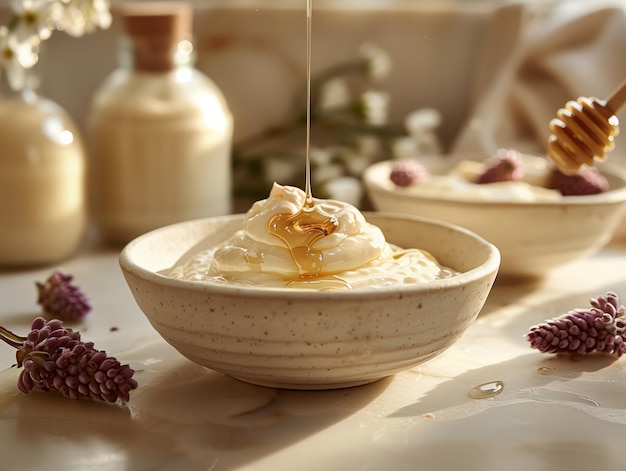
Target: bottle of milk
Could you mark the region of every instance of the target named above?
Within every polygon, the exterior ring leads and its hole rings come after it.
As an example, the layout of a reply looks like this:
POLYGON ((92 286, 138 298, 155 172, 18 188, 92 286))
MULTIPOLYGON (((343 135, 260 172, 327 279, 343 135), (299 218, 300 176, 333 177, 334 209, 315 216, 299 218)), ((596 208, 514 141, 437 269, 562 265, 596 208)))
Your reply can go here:
POLYGON ((95 95, 88 122, 89 166, 89 189, 93 215, 103 237, 110 242, 124 244, 139 235, 155 228, 180 221, 230 213, 232 204, 230 162, 233 122, 228 106, 221 92, 210 79, 194 67, 194 50, 191 38, 192 8, 184 2, 122 4, 119 17, 123 30, 119 59, 120 67, 107 78, 95 95))
POLYGON ((14 92, 5 80, 6 74, 1 74, 0 79, 0 267, 11 267, 45 265, 56 263, 74 254, 83 239, 87 220, 85 187, 86 161, 83 143, 77 127, 69 115, 57 104, 39 94, 30 79, 24 88, 14 92))

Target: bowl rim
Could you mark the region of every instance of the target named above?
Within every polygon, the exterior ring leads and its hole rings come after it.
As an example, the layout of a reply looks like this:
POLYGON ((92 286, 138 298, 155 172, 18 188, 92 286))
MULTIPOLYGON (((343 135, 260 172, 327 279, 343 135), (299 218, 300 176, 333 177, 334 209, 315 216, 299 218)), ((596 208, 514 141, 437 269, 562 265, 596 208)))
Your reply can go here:
POLYGON ((622 187, 614 188, 602 193, 591 195, 566 196, 559 200, 547 201, 499 201, 462 199, 451 196, 440 196, 440 197, 410 193, 395 189, 391 189, 384 186, 379 178, 374 177, 384 168, 388 168, 393 160, 386 160, 377 162, 367 167, 363 174, 363 182, 369 192, 375 192, 396 198, 405 201, 414 201, 419 200, 431 203, 454 203, 465 207, 486 206, 492 208, 508 208, 512 206, 524 208, 559 208, 565 206, 586 206, 594 204, 610 205, 619 204, 626 202, 626 171, 617 166, 605 163, 598 167, 601 172, 622 182, 622 187))
MULTIPOLYGON (((139 236, 128 243, 120 252, 118 262, 124 275, 131 273, 149 282, 162 286, 167 285, 172 288, 187 289, 210 292, 217 295, 232 296, 238 295, 250 298, 276 298, 277 296, 288 299, 309 300, 319 301, 324 300, 350 300, 355 298, 366 299, 395 296, 406 293, 420 293, 429 291, 450 289, 493 276, 493 281, 498 273, 501 261, 501 255, 498 248, 484 238, 469 230, 453 224, 433 219, 392 212, 364 212, 366 219, 372 215, 376 217, 410 220, 423 224, 439 226, 464 234, 488 250, 487 258, 483 263, 469 270, 450 277, 421 283, 387 286, 370 289, 362 288, 351 290, 335 290, 323 291, 301 288, 284 288, 245 286, 198 281, 180 280, 149 269, 140 264, 133 256, 138 247, 159 236, 162 232, 197 224, 205 221, 222 220, 226 223, 244 217, 243 213, 189 220, 155 229, 139 236)), ((183 249, 179 257, 183 255, 187 249, 183 249)))

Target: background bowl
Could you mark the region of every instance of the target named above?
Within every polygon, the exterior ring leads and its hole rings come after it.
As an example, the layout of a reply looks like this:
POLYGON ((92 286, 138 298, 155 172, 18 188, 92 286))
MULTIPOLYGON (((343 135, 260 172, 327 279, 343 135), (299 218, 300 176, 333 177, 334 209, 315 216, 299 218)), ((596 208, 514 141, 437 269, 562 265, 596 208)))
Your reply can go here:
MULTIPOLYGON (((471 230, 497 246, 501 253, 502 259, 499 276, 518 277, 539 277, 547 274, 550 270, 575 260, 595 253, 609 242, 620 225, 626 212, 626 174, 623 170, 606 166, 600 167, 610 184, 610 191, 601 194, 585 196, 569 196, 558 201, 542 202, 517 202, 471 201, 450 195, 444 198, 412 194, 394 185, 389 179, 392 161, 378 162, 366 169, 363 178, 367 194, 376 210, 413 215, 445 221, 471 230)), ((426 166, 437 174, 445 174, 453 166, 440 157, 438 167, 426 161, 426 166)))
POLYGON ((347 291, 321 291, 240 287, 179 280, 160 274, 190 254, 220 243, 241 227, 243 215, 217 217, 185 222, 161 228, 143 235, 128 244, 120 254, 120 264, 126 280, 137 303, 158 333, 184 356, 199 364, 251 383, 267 386, 300 389, 327 389, 364 384, 412 367, 437 355, 450 346, 476 318, 490 291, 498 270, 500 255, 494 246, 467 230, 442 223, 404 216, 366 214, 368 220, 381 228, 389 241, 404 247, 415 247, 427 250, 445 265, 462 273, 453 277, 425 283, 384 288, 347 291))

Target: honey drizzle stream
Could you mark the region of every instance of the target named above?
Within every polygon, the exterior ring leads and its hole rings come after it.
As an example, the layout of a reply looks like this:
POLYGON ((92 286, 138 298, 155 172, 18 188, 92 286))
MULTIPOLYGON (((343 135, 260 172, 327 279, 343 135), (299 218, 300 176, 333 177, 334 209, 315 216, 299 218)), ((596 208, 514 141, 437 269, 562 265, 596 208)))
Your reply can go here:
POLYGON ((310 208, 314 208, 314 203, 312 195, 311 176, 310 153, 311 129, 311 72, 312 42, 311 38, 312 24, 312 0, 307 0, 307 7, 306 18, 307 22, 306 33, 307 52, 306 57, 306 73, 307 77, 306 98, 306 136, 305 159, 305 207, 310 208))
POLYGON ((312 195, 311 182, 310 147, 311 125, 311 44, 312 0, 307 0, 307 31, 306 35, 307 47, 307 98, 306 115, 307 113, 305 164, 305 200, 302 207, 294 214, 279 213, 270 219, 268 227, 269 232, 283 241, 290 252, 292 259, 298 270, 300 278, 312 278, 322 275, 323 255, 320 251, 312 248, 316 241, 333 233, 337 230, 338 222, 335 216, 328 214, 316 205, 312 195))

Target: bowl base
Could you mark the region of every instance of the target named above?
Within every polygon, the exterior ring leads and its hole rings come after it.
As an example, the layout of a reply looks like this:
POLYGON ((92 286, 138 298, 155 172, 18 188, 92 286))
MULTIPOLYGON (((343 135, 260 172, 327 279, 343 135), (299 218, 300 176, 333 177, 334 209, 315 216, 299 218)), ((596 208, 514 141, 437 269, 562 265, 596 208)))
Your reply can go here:
POLYGON ((301 390, 326 390, 350 388, 370 384, 379 381, 391 375, 379 377, 360 380, 337 381, 321 382, 293 382, 267 379, 267 380, 253 378, 249 378, 233 375, 226 375, 243 382, 255 385, 260 386, 278 389, 301 390))

